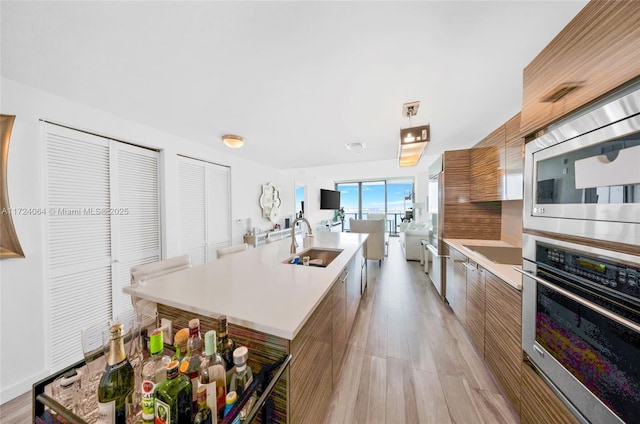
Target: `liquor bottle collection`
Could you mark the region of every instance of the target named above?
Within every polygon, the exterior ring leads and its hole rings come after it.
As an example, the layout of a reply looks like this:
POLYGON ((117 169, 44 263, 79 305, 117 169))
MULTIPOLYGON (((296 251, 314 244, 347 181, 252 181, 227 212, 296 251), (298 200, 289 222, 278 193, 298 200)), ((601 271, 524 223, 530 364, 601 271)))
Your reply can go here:
MULTIPOLYGON (((235 348, 235 343, 227 334, 227 317, 220 317, 218 331, 211 330, 201 337, 199 319, 190 320, 188 329, 177 331, 174 340, 175 354, 172 358, 164 354, 163 332, 159 329, 152 331, 149 340, 149 357, 143 362, 139 405, 127 406, 127 402, 132 403, 134 388, 134 371, 127 358, 124 348, 121 323, 110 327, 110 347, 106 368, 99 385, 98 394, 100 423, 117 423, 172 424, 183 423, 214 424, 224 417, 235 402, 250 385, 253 378, 251 368, 247 365, 248 351, 246 347, 235 348)), ((254 393, 237 418, 238 423, 243 422, 256 399, 254 393)))

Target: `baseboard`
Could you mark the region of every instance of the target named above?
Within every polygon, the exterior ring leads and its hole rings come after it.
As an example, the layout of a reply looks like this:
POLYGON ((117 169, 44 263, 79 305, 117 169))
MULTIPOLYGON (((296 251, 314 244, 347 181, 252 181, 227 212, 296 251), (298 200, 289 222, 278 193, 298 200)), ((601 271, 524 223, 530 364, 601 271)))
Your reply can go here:
POLYGON ((47 371, 43 371, 33 375, 19 382, 8 387, 3 387, 0 391, 0 404, 3 404, 23 394, 31 391, 33 384, 41 380, 51 374, 47 371))

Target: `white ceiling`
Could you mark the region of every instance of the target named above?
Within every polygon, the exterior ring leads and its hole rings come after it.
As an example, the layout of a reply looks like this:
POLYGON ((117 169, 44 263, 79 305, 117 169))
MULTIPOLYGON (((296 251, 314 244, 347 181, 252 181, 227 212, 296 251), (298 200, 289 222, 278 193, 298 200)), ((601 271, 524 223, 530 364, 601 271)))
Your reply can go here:
POLYGON ((222 148, 220 137, 227 132, 242 135, 248 141, 236 154, 280 168, 293 168, 396 158, 400 127, 409 127, 409 120, 402 116, 402 103, 418 100, 422 103, 412 125, 431 124, 432 141, 427 148, 428 154, 471 146, 520 110, 522 98, 522 70, 582 8, 587 1, 355 2, 170 2, 23 2, 1 1, 2 76, 188 139, 222 148), (345 142, 366 142, 367 148, 359 154, 345 149, 345 142))

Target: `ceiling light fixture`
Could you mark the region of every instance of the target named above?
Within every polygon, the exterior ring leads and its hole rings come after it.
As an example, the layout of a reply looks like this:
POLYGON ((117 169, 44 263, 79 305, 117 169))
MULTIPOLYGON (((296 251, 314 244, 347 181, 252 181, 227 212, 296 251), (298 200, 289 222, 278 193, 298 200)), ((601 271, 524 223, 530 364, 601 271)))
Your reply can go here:
POLYGON ((403 116, 409 117, 409 128, 400 130, 400 142, 398 152, 398 162, 400 167, 405 167, 416 166, 420 159, 426 145, 430 140, 430 127, 428 124, 423 126, 411 127, 411 117, 416 115, 420 102, 411 102, 403 104, 403 116))
POLYGON ((223 143, 228 147, 233 148, 241 148, 244 144, 244 138, 240 136, 236 135, 231 135, 227 134, 229 135, 223 135, 222 138, 223 143))

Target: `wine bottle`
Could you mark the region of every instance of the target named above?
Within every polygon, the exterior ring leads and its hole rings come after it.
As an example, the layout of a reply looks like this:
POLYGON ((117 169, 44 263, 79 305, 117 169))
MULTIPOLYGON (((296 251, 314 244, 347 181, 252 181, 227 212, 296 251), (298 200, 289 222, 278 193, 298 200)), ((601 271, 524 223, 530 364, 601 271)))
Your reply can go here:
POLYGON ((98 385, 98 397, 99 419, 100 423, 105 423, 126 424, 126 400, 131 397, 134 389, 134 370, 127 358, 125 351, 122 335, 122 324, 118 323, 111 326, 109 332, 109 349, 106 369, 98 385))

